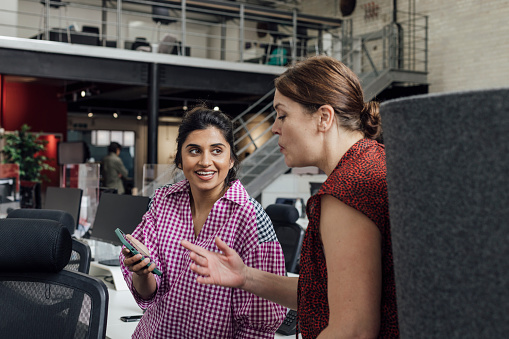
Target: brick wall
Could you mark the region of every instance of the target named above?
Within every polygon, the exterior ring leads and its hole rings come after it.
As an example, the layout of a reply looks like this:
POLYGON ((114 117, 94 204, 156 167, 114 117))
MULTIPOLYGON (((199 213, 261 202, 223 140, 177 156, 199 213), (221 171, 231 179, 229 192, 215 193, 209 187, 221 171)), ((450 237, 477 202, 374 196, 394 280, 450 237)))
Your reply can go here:
MULTIPOLYGON (((445 92, 509 86, 509 0, 458 0, 454 1, 432 0, 415 0, 415 8, 417 13, 429 16, 428 64, 430 92, 445 92)), ((391 22, 393 0, 380 0, 374 1, 358 0, 355 11, 350 17, 353 21, 354 34, 358 35, 377 30, 391 22), (373 3, 378 6, 378 13, 375 17, 365 18, 367 5, 373 3)), ((340 0, 309 0, 301 2, 300 8, 303 13, 338 17, 343 18, 339 8, 340 0)), ((398 0, 398 10, 408 11, 409 1, 398 0)), ((381 47, 372 44, 367 47, 373 50, 381 47)))
POLYGON ((429 78, 431 92, 446 92, 460 90, 500 87, 509 85, 509 0, 459 0, 453 1, 431 0, 417 1, 416 8, 418 12, 429 16, 429 78))

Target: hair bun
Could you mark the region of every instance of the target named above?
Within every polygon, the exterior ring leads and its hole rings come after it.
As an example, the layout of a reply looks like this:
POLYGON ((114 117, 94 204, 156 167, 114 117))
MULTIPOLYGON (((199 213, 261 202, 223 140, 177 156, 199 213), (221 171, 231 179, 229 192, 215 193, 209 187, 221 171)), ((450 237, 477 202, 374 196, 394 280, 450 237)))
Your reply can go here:
POLYGON ((362 123, 363 129, 365 136, 372 139, 376 139, 380 135, 382 131, 381 126, 381 122, 379 110, 379 102, 370 101, 363 104, 363 107, 360 114, 360 119, 362 123))

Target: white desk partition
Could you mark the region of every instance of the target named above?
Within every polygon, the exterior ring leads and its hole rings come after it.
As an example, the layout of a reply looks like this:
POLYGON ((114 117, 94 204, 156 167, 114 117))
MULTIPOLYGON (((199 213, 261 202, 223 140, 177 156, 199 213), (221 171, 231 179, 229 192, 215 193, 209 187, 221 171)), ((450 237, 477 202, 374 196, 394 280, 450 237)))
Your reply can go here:
POLYGON ((102 278, 104 281, 104 277, 111 276, 113 284, 110 286, 117 291, 126 291, 130 292, 126 283, 124 279, 121 271, 119 266, 110 266, 101 264, 95 261, 91 261, 90 270, 89 274, 93 276, 102 278))

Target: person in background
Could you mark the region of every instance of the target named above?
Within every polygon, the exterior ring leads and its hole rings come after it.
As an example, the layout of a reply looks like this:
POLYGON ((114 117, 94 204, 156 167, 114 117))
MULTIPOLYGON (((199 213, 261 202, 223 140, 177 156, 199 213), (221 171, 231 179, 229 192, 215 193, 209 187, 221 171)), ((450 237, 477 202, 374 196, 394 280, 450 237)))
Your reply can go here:
POLYGON ((155 264, 146 268, 148 259, 140 263, 141 255, 130 256, 128 249, 123 248, 120 258, 123 275, 137 303, 146 310, 132 338, 272 338, 285 317, 286 309, 279 305, 239 289, 199 284, 194 273, 188 269, 191 262, 188 251, 180 245, 181 238, 212 251, 219 251, 214 239, 218 236, 239 253, 241 260, 250 266, 277 275, 285 275, 284 256, 271 222, 258 202, 249 196, 237 177, 239 162, 235 151, 232 121, 224 114, 204 107, 196 107, 185 116, 178 131, 175 165, 184 172, 185 180, 157 189, 141 222, 128 238, 148 253, 155 264), (156 265, 163 272, 161 277, 151 273, 156 265))
POLYGON ((128 172, 122 161, 119 156, 121 149, 121 145, 116 142, 111 142, 108 148, 109 154, 102 159, 102 174, 105 187, 112 188, 116 189, 118 194, 123 194, 125 191, 122 179, 128 176, 128 172))
POLYGON ((288 69, 275 80, 274 108, 278 114, 271 130, 279 136, 279 146, 288 167, 316 166, 327 174, 327 178, 317 193, 308 200, 306 212, 309 220, 301 252, 299 277, 280 276, 261 271, 246 262, 217 235, 216 242, 221 252, 212 252, 184 239, 181 244, 191 251, 191 270, 199 274, 197 282, 241 289, 297 310, 298 327, 303 338, 398 338, 399 334, 386 180, 385 148, 375 140, 381 134, 381 123, 377 102, 364 103, 363 94, 358 77, 340 61, 327 56, 315 56, 296 64, 288 69))

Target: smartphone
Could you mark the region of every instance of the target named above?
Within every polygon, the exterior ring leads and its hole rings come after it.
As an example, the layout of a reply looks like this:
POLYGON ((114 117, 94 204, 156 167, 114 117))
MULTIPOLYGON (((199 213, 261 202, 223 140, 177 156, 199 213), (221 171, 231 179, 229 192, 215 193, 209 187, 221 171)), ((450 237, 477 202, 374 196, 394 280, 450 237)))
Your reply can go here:
POLYGON ((121 321, 128 322, 132 322, 139 321, 142 317, 142 315, 133 315, 131 316, 122 316, 120 317, 121 321))
MULTIPOLYGON (((127 239, 125 234, 118 228, 114 231, 122 243, 133 255, 140 254, 142 255, 142 259, 143 261, 146 257, 150 259, 150 256, 144 252, 144 251, 139 248, 137 248, 135 244, 132 243, 127 239)), ((151 272, 161 277, 162 273, 157 267, 151 272)), ((147 265, 148 268, 154 262, 150 261, 147 265)))

